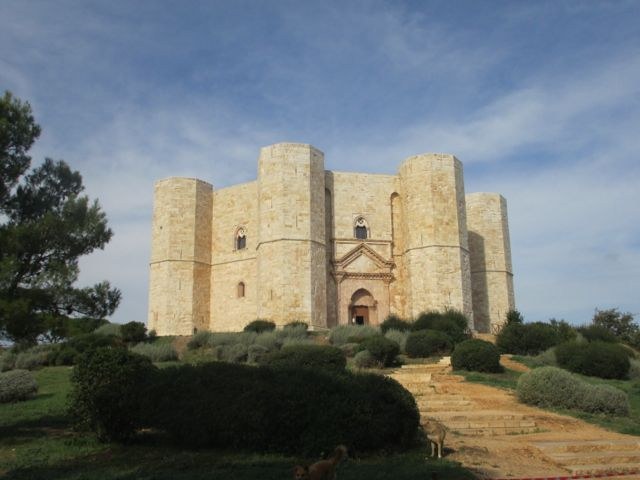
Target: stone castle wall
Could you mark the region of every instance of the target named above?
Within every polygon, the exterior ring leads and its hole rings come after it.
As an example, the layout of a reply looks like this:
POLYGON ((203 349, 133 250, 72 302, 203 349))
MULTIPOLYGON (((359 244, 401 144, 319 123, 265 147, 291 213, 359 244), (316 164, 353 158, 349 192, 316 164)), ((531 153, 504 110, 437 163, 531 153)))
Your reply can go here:
POLYGON ((161 334, 191 334, 194 330, 235 331, 257 318, 271 319, 280 325, 296 320, 306 322, 313 328, 324 328, 348 322, 365 308, 367 323, 378 324, 390 313, 410 318, 425 310, 453 307, 464 312, 484 332, 503 320, 507 310, 513 307, 513 289, 505 199, 496 194, 474 194, 465 196, 462 165, 454 156, 437 154, 418 155, 404 161, 397 176, 324 171, 324 154, 306 144, 277 144, 260 149, 257 181, 218 190, 199 180, 172 178, 157 182, 155 189, 148 327, 161 334), (366 225, 367 239, 356 238, 355 225, 366 225), (238 248, 238 233, 241 229, 246 244, 238 248))

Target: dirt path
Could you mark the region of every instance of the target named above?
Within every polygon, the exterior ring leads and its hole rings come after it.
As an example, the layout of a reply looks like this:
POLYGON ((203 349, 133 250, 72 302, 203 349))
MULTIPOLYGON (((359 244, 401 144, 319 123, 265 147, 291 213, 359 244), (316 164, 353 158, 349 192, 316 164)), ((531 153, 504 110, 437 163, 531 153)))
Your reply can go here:
POLYGON ((601 475, 625 471, 625 480, 640 479, 640 475, 629 475, 635 471, 640 473, 640 438, 608 431, 580 420, 520 404, 512 392, 483 385, 465 382, 462 377, 450 374, 450 369, 433 366, 426 368, 401 369, 393 376, 415 394, 422 417, 436 418, 448 428, 445 446, 446 458, 461 463, 482 478, 564 477, 574 475, 601 475))

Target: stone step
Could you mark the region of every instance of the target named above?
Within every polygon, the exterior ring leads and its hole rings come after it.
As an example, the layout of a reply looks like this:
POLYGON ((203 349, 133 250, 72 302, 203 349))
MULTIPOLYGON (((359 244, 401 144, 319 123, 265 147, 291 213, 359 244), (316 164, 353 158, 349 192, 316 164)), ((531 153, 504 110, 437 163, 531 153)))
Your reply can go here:
POLYGON ((430 399, 424 400, 420 399, 416 401, 419 410, 432 411, 439 411, 443 412, 452 411, 463 411, 470 410, 474 407, 471 402, 467 400, 432 400, 430 399))
POLYGON ((629 463, 640 464, 640 450, 623 449, 623 450, 590 451, 586 452, 577 452, 547 453, 547 457, 559 463, 564 464, 578 465, 585 464, 610 464, 608 463, 620 464, 629 463))
POLYGON ((504 411, 479 410, 481 411, 459 412, 443 412, 433 416, 441 421, 499 421, 530 420, 530 418, 524 414, 504 411))
POLYGON ((418 408, 421 414, 425 414, 428 415, 440 412, 463 412, 472 411, 474 407, 471 403, 466 404, 454 405, 418 405, 418 408))
POLYGON ((556 441, 534 442, 533 445, 547 454, 566 452, 584 452, 607 451, 614 450, 618 451, 623 450, 640 450, 640 438, 638 439, 612 439, 600 440, 570 441, 556 441))
POLYGON ((563 468, 567 469, 574 475, 597 474, 625 473, 626 472, 640 473, 640 463, 608 463, 604 464, 563 465, 563 468))

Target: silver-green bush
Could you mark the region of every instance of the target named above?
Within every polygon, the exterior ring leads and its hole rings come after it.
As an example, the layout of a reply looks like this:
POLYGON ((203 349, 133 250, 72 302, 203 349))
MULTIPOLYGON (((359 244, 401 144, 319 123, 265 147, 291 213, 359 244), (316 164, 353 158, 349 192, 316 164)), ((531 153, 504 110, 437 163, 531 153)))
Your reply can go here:
POLYGON ((248 346, 242 343, 236 343, 238 344, 224 346, 221 351, 221 360, 226 362, 237 363, 243 362, 247 360, 248 352, 248 346))
POLYGON ((57 345, 45 344, 43 345, 37 345, 17 354, 14 365, 15 369, 31 370, 50 365, 53 352, 57 347, 57 345))
POLYGON ((525 403, 545 407, 552 407, 574 409, 592 413, 605 413, 617 415, 629 415, 629 403, 626 393, 612 387, 601 385, 594 386, 583 381, 578 377, 564 370, 553 367, 540 367, 524 374, 518 379, 517 392, 519 400, 525 403))
POLYGON ((14 369, 15 365, 16 357, 16 353, 9 351, 4 351, 0 356, 0 372, 2 372, 14 369))
POLYGON ((357 353, 361 351, 361 348, 359 343, 346 343, 339 346, 339 347, 346 357, 354 357, 357 353))
POLYGON ((267 348, 263 346, 254 344, 248 347, 247 352, 247 363, 254 364, 260 364, 265 359, 269 352, 267 348))
POLYGON ((352 325, 341 325, 331 329, 329 340, 332 345, 339 346, 344 344, 353 342, 356 339, 363 339, 374 335, 379 334, 379 329, 370 326, 352 325))
POLYGON ((266 348, 270 351, 274 351, 279 349, 282 344, 281 340, 278 336, 278 332, 274 331, 266 331, 257 335, 254 340, 253 344, 262 346, 266 348))
POLYGON ((395 342, 399 345, 401 353, 406 353, 406 343, 409 333, 408 331, 402 331, 393 329, 389 329, 385 334, 385 337, 395 342))
POLYGON ((103 325, 96 329, 93 333, 104 335, 112 335, 119 336, 121 335, 120 324, 112 323, 108 323, 103 325))
POLYGON ((630 367, 628 375, 630 380, 640 380, 640 360, 636 359, 630 358, 630 367))
POLYGON ((372 354, 368 350, 364 350, 357 353, 354 358, 354 363, 356 367, 361 368, 372 368, 378 366, 378 363, 372 354))
POLYGON ((149 358, 153 362, 159 362, 177 360, 178 356, 172 345, 168 344, 144 343, 140 343, 130 349, 133 352, 149 358))
POLYGON ((307 335, 308 325, 301 323, 286 325, 280 330, 275 331, 277 336, 284 341, 284 339, 306 339, 307 335))
POLYGON ((30 371, 18 369, 0 373, 0 403, 4 403, 25 400, 33 396, 37 393, 38 385, 30 371))

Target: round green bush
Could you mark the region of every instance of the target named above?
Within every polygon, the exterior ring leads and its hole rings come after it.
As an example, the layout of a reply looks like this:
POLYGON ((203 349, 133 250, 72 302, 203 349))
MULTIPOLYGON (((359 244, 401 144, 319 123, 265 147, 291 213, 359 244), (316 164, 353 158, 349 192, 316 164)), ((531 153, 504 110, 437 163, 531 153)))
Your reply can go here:
POLYGON ((158 362, 173 361, 178 359, 177 353, 171 344, 151 343, 139 343, 130 349, 131 352, 147 357, 153 362, 158 362))
POLYGON ((96 432, 100 441, 125 441, 132 438, 137 428, 141 427, 144 410, 142 403, 147 397, 145 391, 156 370, 148 358, 130 352, 123 348, 103 348, 88 351, 79 357, 77 365, 73 368, 71 400, 69 413, 73 416, 78 425, 87 427, 96 432))
POLYGON ((0 373, 0 403, 5 403, 19 401, 28 399, 32 397, 37 393, 38 387, 37 383, 30 371, 18 369, 0 373))
POLYGON ((403 332, 406 331, 410 331, 412 328, 412 324, 406 321, 395 315, 389 315, 380 325, 380 330, 383 335, 387 333, 391 329, 403 332))
POLYGON ((408 336, 410 332, 408 331, 402 331, 391 329, 385 333, 385 337, 399 344, 400 349, 400 353, 406 353, 406 343, 408 336))
POLYGON ((557 346, 555 352, 557 362, 559 366, 575 373, 609 379, 623 379, 627 377, 630 367, 629 355, 624 347, 618 344, 597 341, 588 343, 567 342, 557 346))
POLYGON ((269 353, 269 349, 261 345, 254 345, 249 346, 247 350, 247 363, 252 364, 259 364, 263 363, 269 353))
POLYGON ((454 369, 458 370, 462 369, 470 371, 485 372, 493 372, 495 373, 504 371, 500 364, 500 354, 496 346, 489 342, 477 339, 470 339, 456 345, 451 356, 451 362, 454 369))
POLYGON ((447 310, 443 313, 431 311, 431 312, 422 312, 412 326, 412 331, 427 330, 437 330, 446 333, 454 343, 459 343, 469 338, 468 321, 466 317, 460 312, 453 310, 447 310))
POLYGON ((370 352, 373 357, 378 363, 380 366, 387 367, 393 364, 395 357, 399 354, 400 350, 399 344, 381 335, 375 335, 364 339, 360 344, 361 348, 370 352))
POLYGON ((591 385, 583 381, 576 376, 564 370, 553 367, 542 367, 530 371, 520 376, 517 386, 517 393, 519 400, 525 403, 545 407, 551 407, 573 409, 591 413, 602 413, 618 415, 628 415, 630 407, 628 398, 625 392, 606 385, 591 385))
POLYGON ((366 337, 379 334, 378 329, 367 325, 340 325, 331 329, 329 336, 329 340, 332 345, 340 346, 346 343, 359 343, 366 337))
POLYGON ((539 322, 524 324, 517 322, 506 324, 496 337, 496 344, 499 350, 503 353, 508 353, 520 355, 536 355, 556 345, 563 340, 553 326, 547 323, 539 322))
POLYGON ((354 360, 354 365, 358 368, 373 368, 379 366, 378 362, 371 353, 367 350, 363 350, 355 354, 354 360))
POLYGON ((315 455, 319 452, 332 450, 337 444, 356 445, 361 452, 407 447, 415 441, 419 424, 419 415, 413 397, 395 381, 378 375, 344 373, 339 375, 323 369, 251 367, 237 364, 211 363, 195 366, 185 365, 160 370, 153 391, 147 396, 150 427, 166 432, 175 443, 186 446, 224 448, 315 455))
POLYGON ((451 352, 453 345, 451 339, 446 333, 435 330, 421 330, 412 332, 408 336, 406 344, 406 352, 409 357, 418 358, 440 355, 445 355, 451 352))
POLYGON ((308 325, 306 322, 298 321, 294 321, 288 323, 283 326, 283 330, 303 330, 306 332, 308 329, 308 325))
POLYGON ((248 347, 244 344, 239 343, 231 345, 225 345, 221 350, 221 360, 228 362, 237 363, 246 362, 248 355, 248 347))
POLYGON ((415 331, 432 329, 433 322, 442 318, 442 313, 435 311, 427 311, 419 314, 418 318, 413 322, 411 330, 415 331))
POLYGON ((282 349, 267 356, 264 363, 275 368, 289 368, 296 367, 314 369, 323 369, 338 372, 344 372, 346 365, 346 358, 342 351, 337 347, 325 345, 305 344, 283 346, 282 349))
POLYGON ((145 324, 141 322, 132 321, 125 324, 121 325, 120 334, 123 340, 128 343, 138 343, 143 341, 146 337, 146 328, 145 324))
POLYGON ((258 319, 251 322, 244 327, 244 332, 252 332, 259 333, 271 331, 275 330, 276 326, 274 322, 269 321, 265 320, 258 319))
POLYGON ((361 351, 360 348, 360 344, 358 343, 346 343, 339 346, 340 349, 346 357, 350 358, 355 356, 355 355, 361 351))

